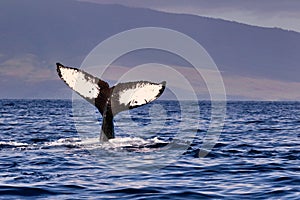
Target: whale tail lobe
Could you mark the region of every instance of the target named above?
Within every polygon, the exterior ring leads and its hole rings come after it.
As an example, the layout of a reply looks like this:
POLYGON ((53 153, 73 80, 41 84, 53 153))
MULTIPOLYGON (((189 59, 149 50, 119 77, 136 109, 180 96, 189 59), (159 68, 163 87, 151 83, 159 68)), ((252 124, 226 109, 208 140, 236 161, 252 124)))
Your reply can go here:
POLYGON ((82 97, 89 102, 95 106, 99 111, 103 117, 102 121, 102 125, 100 137, 100 141, 106 141, 110 139, 115 137, 114 132, 113 117, 119 112, 139 107, 149 103, 155 100, 160 97, 164 90, 167 83, 164 81, 160 83, 154 83, 147 81, 139 81, 123 83, 120 83, 114 86, 110 87, 108 83, 98 78, 91 75, 86 72, 76 68, 68 67, 64 66, 57 62, 57 71, 60 78, 72 89, 82 97))

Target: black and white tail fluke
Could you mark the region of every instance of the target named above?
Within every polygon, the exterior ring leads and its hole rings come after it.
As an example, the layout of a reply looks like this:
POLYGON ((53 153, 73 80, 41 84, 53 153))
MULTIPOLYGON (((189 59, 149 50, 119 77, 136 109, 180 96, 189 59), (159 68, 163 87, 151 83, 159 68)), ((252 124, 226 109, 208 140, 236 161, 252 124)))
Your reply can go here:
POLYGON ((59 63, 57 63, 57 71, 60 78, 72 89, 76 92, 82 97, 94 105, 95 105, 103 117, 102 128, 102 132, 100 136, 100 141, 106 141, 109 139, 114 138, 113 116, 120 112, 142 106, 155 100, 160 97, 164 90, 167 83, 164 81, 160 83, 154 83, 147 81, 140 81, 124 83, 120 83, 110 88, 108 83, 81 70, 74 68, 70 67, 66 67, 59 63))
POLYGON ((101 113, 102 115, 104 110, 104 105, 106 102, 110 94, 110 90, 109 85, 108 83, 97 78, 81 70, 74 68, 70 67, 66 67, 59 63, 57 63, 57 71, 60 78, 72 89, 82 97, 88 101, 96 106, 101 113))
POLYGON ((154 83, 146 81, 138 81, 134 82, 120 83, 111 88, 113 89, 111 97, 111 103, 114 115, 122 111, 139 107, 149 103, 157 99, 163 92, 165 88, 166 82, 158 83, 154 83))

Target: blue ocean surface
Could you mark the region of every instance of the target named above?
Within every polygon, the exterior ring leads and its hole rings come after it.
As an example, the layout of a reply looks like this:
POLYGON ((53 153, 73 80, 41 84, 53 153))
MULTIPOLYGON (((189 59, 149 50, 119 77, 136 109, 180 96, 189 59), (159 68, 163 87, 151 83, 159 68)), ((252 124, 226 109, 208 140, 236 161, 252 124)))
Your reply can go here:
POLYGON ((215 133, 210 142, 214 144, 213 150, 206 149, 208 155, 199 157, 199 153, 203 148, 211 120, 211 102, 187 102, 181 104, 176 101, 157 101, 143 107, 121 113, 115 117, 115 126, 116 138, 104 144, 99 143, 101 116, 92 106, 81 102, 75 103, 70 100, 0 100, 0 199, 203 199, 207 198, 220 199, 300 199, 300 102, 227 102, 225 123, 221 133, 215 133))

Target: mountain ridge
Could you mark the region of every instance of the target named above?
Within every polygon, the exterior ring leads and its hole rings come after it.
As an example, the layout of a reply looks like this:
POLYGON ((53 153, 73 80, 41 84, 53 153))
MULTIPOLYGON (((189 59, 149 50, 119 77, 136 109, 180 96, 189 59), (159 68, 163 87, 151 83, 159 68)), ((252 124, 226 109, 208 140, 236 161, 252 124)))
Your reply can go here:
MULTIPOLYGON (((24 56, 32 55, 31 65, 44 65, 45 70, 51 69, 57 61, 73 66, 79 66, 83 59, 97 44, 111 36, 120 32, 134 28, 145 27, 160 27, 169 28, 186 34, 201 44, 208 52, 214 60, 222 73, 242 76, 266 78, 288 82, 299 82, 300 71, 299 67, 300 59, 298 55, 300 51, 300 33, 278 28, 261 27, 225 20, 186 14, 177 14, 158 11, 145 8, 134 8, 118 5, 102 5, 93 3, 68 0, 41 1, 31 0, 17 1, 0 1, 0 44, 0 68, 6 69, 10 65, 6 63, 21 62, 24 56)), ((154 52, 152 57, 147 51, 125 59, 120 59, 117 64, 126 64, 130 66, 151 61, 158 61, 164 64, 174 64, 185 65, 185 63, 167 55, 160 55, 154 52)), ((2 77, 6 74, 2 71, 2 77)))

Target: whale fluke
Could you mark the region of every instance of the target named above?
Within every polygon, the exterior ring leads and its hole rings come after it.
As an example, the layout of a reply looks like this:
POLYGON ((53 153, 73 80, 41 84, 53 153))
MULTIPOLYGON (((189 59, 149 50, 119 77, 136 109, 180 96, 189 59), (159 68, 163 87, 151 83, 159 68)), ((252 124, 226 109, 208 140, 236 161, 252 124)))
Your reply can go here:
POLYGON ((100 137, 100 141, 106 141, 110 139, 115 137, 114 134, 113 117, 119 112, 139 107, 149 103, 155 100, 160 97, 164 90, 167 83, 164 81, 160 83, 154 83, 147 81, 139 81, 123 83, 120 83, 110 88, 108 83, 81 70, 76 68, 63 66, 63 65, 57 62, 57 71, 60 78, 72 89, 82 97, 95 106, 103 116, 101 132, 100 137))

